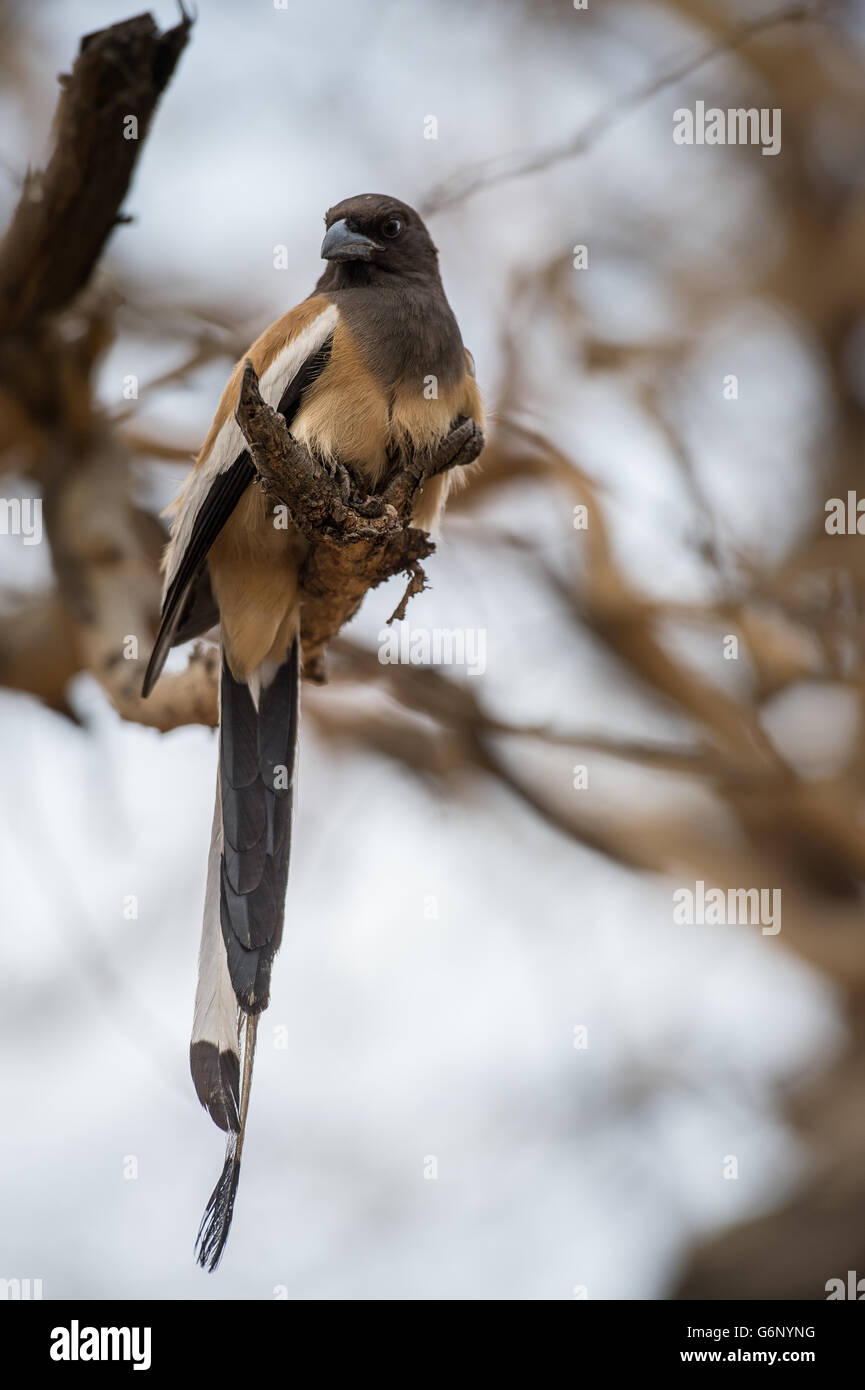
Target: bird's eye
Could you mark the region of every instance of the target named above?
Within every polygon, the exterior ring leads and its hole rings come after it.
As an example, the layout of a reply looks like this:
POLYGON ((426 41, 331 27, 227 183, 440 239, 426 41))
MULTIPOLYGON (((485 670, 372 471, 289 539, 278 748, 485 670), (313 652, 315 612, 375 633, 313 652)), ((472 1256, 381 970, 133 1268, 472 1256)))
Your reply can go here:
POLYGON ((394 217, 389 219, 383 223, 380 230, 382 235, 388 239, 394 239, 399 235, 402 230, 402 221, 398 218, 394 217))

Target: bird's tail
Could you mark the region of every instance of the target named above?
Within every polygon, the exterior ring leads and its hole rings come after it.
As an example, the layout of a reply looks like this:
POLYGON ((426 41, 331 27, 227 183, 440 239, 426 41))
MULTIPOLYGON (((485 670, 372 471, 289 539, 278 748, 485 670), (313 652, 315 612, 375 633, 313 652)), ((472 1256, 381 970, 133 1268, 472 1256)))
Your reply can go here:
POLYGON ((299 711, 299 642, 295 639, 285 661, 260 668, 248 684, 236 681, 223 657, 220 699, 219 767, 190 1057, 191 1071, 200 1101, 227 1136, 225 1165, 204 1213, 196 1245, 198 1263, 212 1271, 219 1262, 228 1237, 238 1183, 251 1087, 258 1016, 268 1003, 272 962, 281 940, 289 860, 294 775, 299 711))

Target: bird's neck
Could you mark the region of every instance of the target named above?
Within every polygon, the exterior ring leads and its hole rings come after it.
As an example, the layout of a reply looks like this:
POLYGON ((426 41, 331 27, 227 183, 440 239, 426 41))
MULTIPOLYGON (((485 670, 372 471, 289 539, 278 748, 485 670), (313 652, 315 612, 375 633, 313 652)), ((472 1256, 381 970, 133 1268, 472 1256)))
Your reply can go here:
POLYGON ((369 367, 388 390, 398 385, 416 385, 420 393, 431 376, 443 387, 454 384, 465 374, 465 360, 461 336, 438 276, 394 276, 360 262, 328 268, 316 289, 334 303, 369 367), (371 277, 352 275, 348 282, 324 283, 331 269, 373 272, 371 277))

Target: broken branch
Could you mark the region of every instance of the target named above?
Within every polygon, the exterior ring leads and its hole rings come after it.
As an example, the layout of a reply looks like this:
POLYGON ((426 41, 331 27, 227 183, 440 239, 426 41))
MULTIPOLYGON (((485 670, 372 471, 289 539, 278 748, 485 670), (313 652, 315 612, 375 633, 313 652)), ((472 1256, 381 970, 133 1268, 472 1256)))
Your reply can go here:
POLYGON ((272 498, 286 507, 295 526, 311 545, 301 571, 302 607, 301 630, 305 676, 313 681, 324 681, 323 648, 357 612, 367 591, 402 571, 410 575, 407 590, 389 622, 404 616, 409 598, 424 589, 426 578, 420 562, 436 549, 428 534, 411 525, 412 507, 427 479, 474 461, 483 449, 484 434, 473 420, 461 420, 435 451, 416 451, 400 457, 381 492, 367 493, 350 465, 322 463, 292 436, 283 417, 262 399, 252 362, 246 360, 236 414, 264 490, 272 498))

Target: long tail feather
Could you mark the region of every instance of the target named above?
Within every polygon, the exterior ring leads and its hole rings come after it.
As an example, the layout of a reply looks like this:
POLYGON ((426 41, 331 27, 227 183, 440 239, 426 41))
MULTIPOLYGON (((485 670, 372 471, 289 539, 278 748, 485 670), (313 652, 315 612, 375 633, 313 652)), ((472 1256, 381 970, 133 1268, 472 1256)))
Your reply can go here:
POLYGON ((196 1243, 197 1263, 213 1272, 220 1260, 229 1234, 237 1190, 251 1088, 258 1015, 268 1004, 272 961, 281 939, 288 868, 299 705, 299 644, 296 638, 286 659, 278 667, 259 672, 251 684, 238 683, 223 660, 220 700, 220 758, 190 1063, 199 1097, 217 1125, 228 1132, 224 1167, 203 1216, 196 1243))
POLYGON ((196 1257, 201 1267, 213 1272, 219 1264, 229 1235, 239 1181, 241 1161, 251 1088, 258 1020, 258 1015, 246 1015, 243 1033, 243 1075, 240 1094, 239 1128, 237 1132, 229 1134, 222 1173, 211 1195, 203 1216, 196 1241, 196 1257))
POLYGON ((198 976, 190 1051, 190 1068, 199 1099, 219 1128, 236 1132, 238 1128, 240 1046, 238 1035, 238 1006, 230 978, 220 921, 220 871, 223 848, 220 776, 218 772, 199 959, 198 976))

